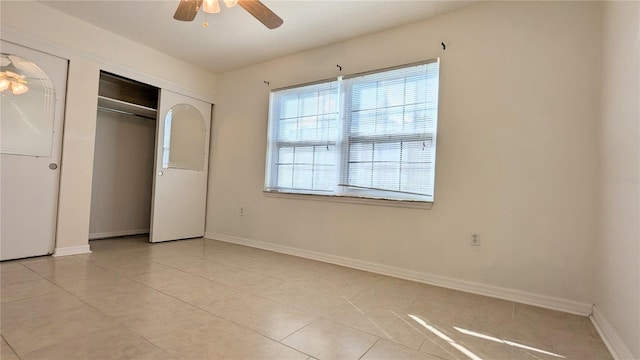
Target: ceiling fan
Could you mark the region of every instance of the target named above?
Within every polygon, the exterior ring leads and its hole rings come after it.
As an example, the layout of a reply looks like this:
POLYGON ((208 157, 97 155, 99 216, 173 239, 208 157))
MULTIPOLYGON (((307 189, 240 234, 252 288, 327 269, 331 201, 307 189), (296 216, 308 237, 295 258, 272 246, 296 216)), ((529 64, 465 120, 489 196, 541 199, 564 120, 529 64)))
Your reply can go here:
MULTIPOLYGON (((261 2, 258 0, 224 0, 225 5, 230 8, 237 4, 252 15, 269 29, 274 29, 282 25, 283 20, 261 2)), ((218 0, 181 0, 173 17, 177 20, 184 21, 193 21, 198 11, 202 8, 205 13, 216 13, 220 12, 220 8, 218 0)))

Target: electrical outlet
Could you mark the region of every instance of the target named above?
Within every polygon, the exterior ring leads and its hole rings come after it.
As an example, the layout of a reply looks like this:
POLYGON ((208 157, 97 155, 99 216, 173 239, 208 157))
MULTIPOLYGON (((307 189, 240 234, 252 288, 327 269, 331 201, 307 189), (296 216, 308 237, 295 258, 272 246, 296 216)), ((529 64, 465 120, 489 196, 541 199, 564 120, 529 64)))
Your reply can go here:
POLYGON ((242 207, 240 207, 239 214, 239 216, 244 216, 244 208, 242 207))
POLYGON ((470 245, 473 246, 480 246, 480 241, 479 234, 472 234, 471 236, 471 240, 470 245))

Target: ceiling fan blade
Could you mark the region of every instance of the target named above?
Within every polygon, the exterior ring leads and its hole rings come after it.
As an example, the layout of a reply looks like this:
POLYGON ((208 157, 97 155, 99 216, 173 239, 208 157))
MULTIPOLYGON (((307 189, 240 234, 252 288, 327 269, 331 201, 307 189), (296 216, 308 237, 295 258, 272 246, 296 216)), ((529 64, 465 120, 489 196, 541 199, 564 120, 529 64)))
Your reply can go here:
POLYGON ((283 20, 277 15, 258 0, 239 0, 238 4, 244 9, 265 25, 268 29, 274 29, 278 27, 283 24, 283 20))
POLYGON ((180 0, 178 7, 173 17, 177 20, 184 21, 193 21, 202 3, 202 0, 180 0))

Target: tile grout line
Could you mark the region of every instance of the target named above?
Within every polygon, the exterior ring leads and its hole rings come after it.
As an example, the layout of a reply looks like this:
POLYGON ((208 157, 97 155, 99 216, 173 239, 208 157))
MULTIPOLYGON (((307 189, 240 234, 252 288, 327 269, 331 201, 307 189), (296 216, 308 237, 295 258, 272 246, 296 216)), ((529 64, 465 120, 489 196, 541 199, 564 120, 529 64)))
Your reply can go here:
POLYGON ((4 336, 5 335, 0 335, 0 336, 6 345, 11 349, 18 359, 22 359, 22 358, 6 339, 4 336))
POLYGON ((363 358, 376 344, 382 340, 382 338, 378 337, 378 338, 362 355, 357 359, 359 360, 363 358))

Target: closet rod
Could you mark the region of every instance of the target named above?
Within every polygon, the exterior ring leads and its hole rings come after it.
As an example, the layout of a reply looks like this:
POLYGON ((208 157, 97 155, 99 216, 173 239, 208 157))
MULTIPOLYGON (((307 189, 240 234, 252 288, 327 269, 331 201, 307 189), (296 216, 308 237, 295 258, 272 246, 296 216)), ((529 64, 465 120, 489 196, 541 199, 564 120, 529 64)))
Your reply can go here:
POLYGON ((155 121, 157 119, 154 117, 152 117, 133 113, 121 110, 114 109, 106 107, 101 106, 97 106, 98 110, 100 110, 121 114, 134 116, 142 118, 147 120, 151 120, 155 121))

